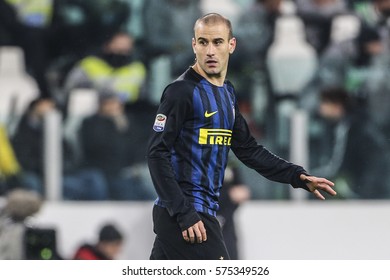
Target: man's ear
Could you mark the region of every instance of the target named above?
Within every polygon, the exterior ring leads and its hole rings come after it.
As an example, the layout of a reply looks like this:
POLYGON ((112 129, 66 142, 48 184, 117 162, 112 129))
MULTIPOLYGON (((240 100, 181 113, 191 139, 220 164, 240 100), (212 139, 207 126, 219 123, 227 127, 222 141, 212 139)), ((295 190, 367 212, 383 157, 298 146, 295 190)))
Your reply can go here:
POLYGON ((195 46, 196 44, 195 38, 192 38, 192 46, 194 54, 196 54, 195 46))
POLYGON ((236 43, 236 39, 234 36, 233 38, 229 40, 229 53, 232 54, 233 54, 233 53, 235 50, 237 42, 236 43))

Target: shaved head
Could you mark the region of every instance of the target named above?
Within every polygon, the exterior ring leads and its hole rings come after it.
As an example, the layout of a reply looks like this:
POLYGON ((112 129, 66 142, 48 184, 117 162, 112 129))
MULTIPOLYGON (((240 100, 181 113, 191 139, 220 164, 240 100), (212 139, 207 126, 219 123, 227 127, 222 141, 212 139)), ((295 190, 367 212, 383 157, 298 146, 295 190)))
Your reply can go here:
POLYGON ((195 22, 194 29, 194 34, 196 29, 198 25, 202 24, 206 25, 210 25, 221 24, 219 23, 225 24, 229 31, 229 39, 233 38, 233 33, 232 26, 230 20, 227 19, 221 15, 217 13, 209 13, 200 18, 195 22))

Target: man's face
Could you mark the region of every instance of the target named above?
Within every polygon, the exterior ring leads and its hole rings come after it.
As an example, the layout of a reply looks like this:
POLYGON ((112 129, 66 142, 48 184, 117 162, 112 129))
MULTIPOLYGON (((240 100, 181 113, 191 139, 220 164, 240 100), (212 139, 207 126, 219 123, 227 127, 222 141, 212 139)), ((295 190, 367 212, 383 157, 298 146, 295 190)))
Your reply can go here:
POLYGON ((344 115, 344 110, 342 105, 334 102, 326 101, 322 101, 319 108, 319 112, 321 116, 327 120, 334 122, 336 122, 341 119, 344 115))
POLYGON ((268 11, 272 13, 276 13, 280 12, 281 4, 282 1, 280 0, 264 0, 266 1, 261 1, 266 9, 268 11))
POLYGON ((118 98, 112 98, 105 100, 101 103, 100 108, 100 113, 106 116, 117 116, 122 114, 123 112, 123 106, 119 100, 118 98))
POLYGON ((122 241, 105 241, 98 243, 98 249, 105 254, 108 258, 113 259, 115 259, 119 254, 122 249, 123 243, 122 241))
POLYGON ((133 48, 133 42, 132 38, 123 34, 118 34, 120 35, 116 35, 108 44, 107 43, 104 50, 108 53, 120 54, 127 55, 131 53, 133 48))
POLYGON ((374 6, 382 15, 386 17, 390 15, 390 0, 375 0, 374 2, 374 6))
POLYGON ((193 50, 196 56, 197 63, 199 67, 197 68, 200 72, 200 74, 205 76, 212 80, 220 78, 225 78, 227 71, 229 56, 234 51, 236 44, 236 38, 229 39, 229 29, 224 23, 210 24, 199 23, 195 28, 195 37, 192 41, 193 50))
POLYGON ((32 113, 39 117, 43 117, 46 113, 54 109, 55 107, 55 106, 54 102, 48 99, 45 99, 37 103, 32 113))

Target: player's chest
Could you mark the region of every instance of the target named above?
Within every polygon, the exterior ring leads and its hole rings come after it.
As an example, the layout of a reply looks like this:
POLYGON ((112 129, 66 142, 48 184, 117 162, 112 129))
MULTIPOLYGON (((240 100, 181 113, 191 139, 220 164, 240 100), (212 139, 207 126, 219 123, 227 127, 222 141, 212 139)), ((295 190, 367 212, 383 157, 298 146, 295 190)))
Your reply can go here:
POLYGON ((208 91, 204 90, 200 90, 194 93, 193 100, 193 115, 192 121, 194 126, 199 128, 204 127, 213 128, 217 128, 232 129, 234 124, 235 114, 235 109, 234 105, 235 101, 233 96, 227 91, 223 88, 217 88, 208 91))

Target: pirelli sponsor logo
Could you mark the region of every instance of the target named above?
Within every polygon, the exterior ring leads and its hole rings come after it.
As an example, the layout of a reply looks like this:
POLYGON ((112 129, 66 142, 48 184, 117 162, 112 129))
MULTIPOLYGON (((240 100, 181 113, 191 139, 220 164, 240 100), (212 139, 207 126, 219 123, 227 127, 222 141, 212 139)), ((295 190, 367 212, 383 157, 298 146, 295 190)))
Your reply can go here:
POLYGON ((208 144, 213 145, 222 145, 229 146, 231 145, 232 131, 227 129, 206 129, 202 128, 201 130, 200 128, 199 139, 199 144, 204 145, 208 144))

